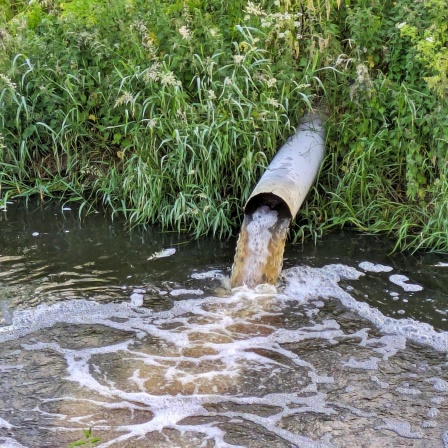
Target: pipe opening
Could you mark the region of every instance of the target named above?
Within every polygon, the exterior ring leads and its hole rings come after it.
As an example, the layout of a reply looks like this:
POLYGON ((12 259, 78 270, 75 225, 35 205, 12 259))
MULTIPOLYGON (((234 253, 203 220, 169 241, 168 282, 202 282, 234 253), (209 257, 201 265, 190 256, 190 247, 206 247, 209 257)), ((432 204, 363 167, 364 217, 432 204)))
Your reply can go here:
POLYGON ((268 206, 271 210, 275 210, 278 214, 279 219, 286 219, 291 220, 293 217, 291 212, 288 206, 284 200, 280 197, 272 193, 262 193, 252 196, 246 204, 244 211, 246 215, 251 215, 261 206, 268 206))

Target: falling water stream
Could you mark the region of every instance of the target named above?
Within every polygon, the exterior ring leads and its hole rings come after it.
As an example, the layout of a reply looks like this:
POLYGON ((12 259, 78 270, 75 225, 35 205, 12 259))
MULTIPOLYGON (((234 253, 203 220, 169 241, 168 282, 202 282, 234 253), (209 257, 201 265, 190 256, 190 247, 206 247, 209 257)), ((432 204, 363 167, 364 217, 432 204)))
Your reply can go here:
POLYGON ((275 285, 280 275, 283 263, 283 256, 288 227, 290 222, 290 218, 280 218, 276 210, 271 210, 268 206, 262 205, 250 214, 246 214, 243 223, 238 240, 234 262, 230 278, 230 283, 232 287, 245 285, 251 287, 266 283, 275 285))
MULTIPOLYGON (((367 447, 448 448, 448 289, 446 285, 448 258, 436 255, 389 255, 391 247, 386 239, 339 232, 305 247, 286 245, 282 272, 277 285, 246 286, 253 281, 237 280, 242 286, 230 290, 230 267, 234 254, 235 241, 189 240, 186 236, 149 229, 126 232, 120 223, 112 223, 99 214, 80 221, 76 210, 53 203, 25 207, 13 202, 0 215, 0 447, 67 447, 69 443, 82 438, 82 429, 91 428, 101 447, 204 448, 221 447, 367 447)), ((265 221, 271 230, 274 216, 265 221)), ((245 280, 254 274, 243 269, 245 280)), ((254 254, 240 254, 245 261, 254 254)), ((263 264, 259 255, 252 263, 263 264)))

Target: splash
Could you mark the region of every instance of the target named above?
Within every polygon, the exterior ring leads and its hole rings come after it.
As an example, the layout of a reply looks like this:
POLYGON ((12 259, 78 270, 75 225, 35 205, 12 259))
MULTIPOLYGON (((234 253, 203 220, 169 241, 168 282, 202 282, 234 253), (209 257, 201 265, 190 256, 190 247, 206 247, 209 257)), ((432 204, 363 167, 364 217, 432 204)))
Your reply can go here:
POLYGON ((246 214, 243 223, 238 242, 230 281, 232 287, 245 285, 251 287, 264 283, 275 284, 281 272, 283 261, 283 254, 290 218, 281 218, 276 210, 272 210, 267 206, 261 206, 251 214, 246 214))

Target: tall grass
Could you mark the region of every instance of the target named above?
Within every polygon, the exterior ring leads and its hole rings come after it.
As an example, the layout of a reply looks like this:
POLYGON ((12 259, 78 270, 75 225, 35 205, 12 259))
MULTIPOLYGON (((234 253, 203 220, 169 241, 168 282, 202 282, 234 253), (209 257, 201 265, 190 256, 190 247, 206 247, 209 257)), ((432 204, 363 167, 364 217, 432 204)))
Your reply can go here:
POLYGON ((223 238, 238 231, 243 204, 278 147, 292 133, 301 115, 323 101, 329 112, 326 158, 317 183, 292 230, 295 240, 318 236, 334 228, 349 226, 367 232, 384 232, 395 238, 397 249, 448 251, 448 238, 446 201, 447 179, 448 104, 442 92, 446 85, 445 54, 439 0, 428 2, 374 0, 367 2, 300 1, 220 2, 212 0, 142 0, 109 2, 40 0, 0 6, 6 25, 0 28, 0 202, 12 196, 57 196, 81 202, 83 211, 102 203, 114 214, 123 214, 130 224, 158 224, 200 236, 209 232, 223 238))

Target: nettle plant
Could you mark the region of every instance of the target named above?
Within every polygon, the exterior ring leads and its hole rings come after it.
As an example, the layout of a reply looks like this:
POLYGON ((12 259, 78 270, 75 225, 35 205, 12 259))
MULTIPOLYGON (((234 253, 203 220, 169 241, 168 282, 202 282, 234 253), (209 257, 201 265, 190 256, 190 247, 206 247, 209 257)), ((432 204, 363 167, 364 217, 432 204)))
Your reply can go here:
POLYGON ((447 97, 448 91, 448 13, 445 2, 440 0, 430 0, 407 7, 408 14, 403 14, 403 20, 395 25, 402 39, 407 40, 411 45, 409 52, 420 65, 420 72, 421 79, 415 81, 415 86, 424 96, 420 102, 415 101, 415 126, 418 130, 419 135, 423 137, 412 149, 409 154, 409 162, 411 169, 417 175, 409 177, 413 186, 419 188, 418 196, 422 199, 426 199, 427 192, 441 193, 440 189, 446 178, 448 171, 447 161, 448 133, 447 125, 448 121, 447 113, 448 105, 447 97), (424 81, 429 91, 420 83, 424 81), (423 183, 422 177, 426 178, 427 184, 423 183), (422 167, 426 169, 424 174, 422 167), (432 176, 427 175, 432 172, 432 176))
POLYGON ((407 20, 396 25, 402 36, 410 38, 416 51, 416 56, 427 68, 431 73, 424 78, 430 88, 434 90, 442 98, 446 98, 448 91, 448 14, 446 2, 442 0, 428 0, 419 8, 424 16, 426 22, 430 21, 429 26, 424 26, 423 20, 414 15, 407 20))

